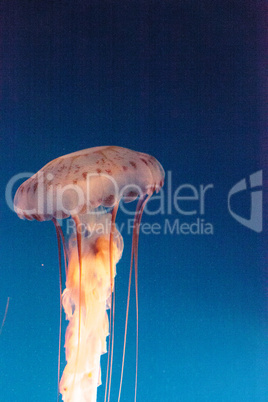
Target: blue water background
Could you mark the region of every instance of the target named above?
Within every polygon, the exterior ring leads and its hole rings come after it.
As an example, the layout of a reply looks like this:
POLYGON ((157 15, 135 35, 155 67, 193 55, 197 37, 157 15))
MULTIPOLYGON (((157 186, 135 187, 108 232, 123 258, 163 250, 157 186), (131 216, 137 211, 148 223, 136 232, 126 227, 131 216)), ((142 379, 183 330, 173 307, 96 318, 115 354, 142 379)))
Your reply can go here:
MULTIPOLYGON (((77 150, 102 145, 118 145, 154 155, 172 177, 171 197, 179 186, 187 182, 199 190, 200 185, 214 184, 206 194, 204 215, 200 213, 198 201, 189 201, 179 205, 187 211, 197 210, 195 215, 181 215, 174 206, 168 211, 168 187, 166 182, 164 193, 165 202, 162 212, 154 216, 144 215, 143 222, 160 223, 160 234, 141 234, 139 248, 139 344, 138 401, 168 402, 263 402, 268 400, 267 255, 265 249, 266 229, 260 234, 239 224, 228 212, 227 195, 232 186, 240 180, 265 167, 265 139, 262 132, 263 90, 262 62, 263 58, 263 7, 256 1, 235 2, 207 1, 68 1, 24 2, 13 0, 2 5, 1 44, 1 205, 0 322, 9 296, 10 302, 5 324, 0 337, 0 402, 56 401, 59 312, 58 262, 55 231, 51 222, 42 223, 21 221, 6 203, 4 192, 9 180, 18 173, 35 172, 52 159, 77 150), (212 224, 213 234, 183 234, 164 230, 166 220, 173 224, 178 221, 192 223, 199 219, 212 224)), ((124 254, 117 267, 115 349, 111 400, 116 402, 119 383, 131 241, 131 235, 123 233, 125 245, 124 254)), ((134 399, 135 366, 135 299, 132 291, 122 402, 134 399)), ((234 200, 233 209, 242 216, 249 217, 249 192, 234 200)), ((119 213, 118 222, 124 222, 126 215, 119 213)), ((103 400, 103 387, 100 387, 98 400, 103 400)), ((16 182, 12 191, 13 195, 20 182, 16 182)), ((64 368, 64 354, 60 369, 64 368)))

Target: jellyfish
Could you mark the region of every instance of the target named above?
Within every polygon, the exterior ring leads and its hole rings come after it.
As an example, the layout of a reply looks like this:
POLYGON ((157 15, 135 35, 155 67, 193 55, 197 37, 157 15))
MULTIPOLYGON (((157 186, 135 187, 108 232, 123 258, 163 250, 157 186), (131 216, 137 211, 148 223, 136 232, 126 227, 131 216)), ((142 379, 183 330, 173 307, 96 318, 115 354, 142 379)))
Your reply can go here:
POLYGON ((129 279, 120 385, 118 400, 120 400, 124 363, 132 270, 134 265, 135 276, 136 320, 136 362, 135 401, 137 392, 138 342, 138 247, 139 231, 142 214, 146 204, 154 192, 158 192, 164 183, 164 171, 160 163, 150 155, 115 146, 103 146, 83 150, 63 156, 51 161, 19 187, 14 197, 14 208, 19 217, 23 219, 42 221, 52 220, 56 229, 59 257, 60 281, 60 312, 63 306, 68 322, 65 337, 66 364, 60 381, 60 357, 61 317, 60 322, 58 367, 58 398, 60 392, 64 402, 95 402, 97 398, 97 389, 101 382, 101 355, 108 351, 105 392, 105 402, 110 400, 113 352, 115 297, 114 284, 116 273, 116 264, 120 260, 123 249, 123 238, 116 226, 115 221, 120 202, 130 202, 137 199, 133 228, 129 279), (67 242, 60 226, 64 218, 73 218, 74 229, 67 242), (61 264, 63 248, 66 279, 66 288, 62 292, 62 271, 61 264), (108 336, 108 347, 106 342, 108 336))

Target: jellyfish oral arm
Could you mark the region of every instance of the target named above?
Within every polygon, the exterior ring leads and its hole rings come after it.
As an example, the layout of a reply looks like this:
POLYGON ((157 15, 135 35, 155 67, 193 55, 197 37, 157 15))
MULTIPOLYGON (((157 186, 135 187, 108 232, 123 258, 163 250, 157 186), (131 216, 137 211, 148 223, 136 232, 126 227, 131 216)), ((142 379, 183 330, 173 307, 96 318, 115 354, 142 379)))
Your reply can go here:
MULTIPOLYGON (((69 257, 66 287, 63 293, 62 302, 69 324, 66 332, 65 343, 67 365, 64 370, 60 383, 60 391, 64 401, 96 402, 97 388, 101 383, 100 356, 107 351, 106 338, 109 334, 109 324, 107 310, 110 306, 111 294, 111 281, 113 285, 116 272, 116 264, 122 253, 123 244, 119 233, 112 237, 112 258, 110 262, 110 233, 100 234, 92 232, 89 238, 81 237, 81 260, 79 264, 76 236, 72 240, 74 244, 69 244, 69 257)), ((111 214, 107 213, 98 218, 111 220, 111 214)))

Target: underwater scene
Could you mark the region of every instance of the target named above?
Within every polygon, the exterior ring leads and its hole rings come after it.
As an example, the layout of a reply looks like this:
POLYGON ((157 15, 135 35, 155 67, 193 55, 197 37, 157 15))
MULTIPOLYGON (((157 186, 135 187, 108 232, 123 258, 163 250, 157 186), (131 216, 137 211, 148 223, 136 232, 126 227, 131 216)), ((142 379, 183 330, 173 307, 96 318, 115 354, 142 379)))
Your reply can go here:
POLYGON ((0 402, 114 402, 238 402, 263 402, 268 401, 267 231, 267 75, 265 69, 267 57, 267 4, 263 2, 126 0, 27 1, 11 0, 3 3, 1 9, 1 190, 0 208, 1 254, 0 283, 0 402))

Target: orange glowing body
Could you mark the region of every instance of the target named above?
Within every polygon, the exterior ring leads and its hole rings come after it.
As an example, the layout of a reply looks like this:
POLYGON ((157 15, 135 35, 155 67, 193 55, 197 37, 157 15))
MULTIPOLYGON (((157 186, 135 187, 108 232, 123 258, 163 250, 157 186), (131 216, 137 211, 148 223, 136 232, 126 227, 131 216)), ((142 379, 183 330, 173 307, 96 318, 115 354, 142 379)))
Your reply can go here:
MULTIPOLYGON (((63 305, 69 324, 66 333, 65 341, 66 357, 67 363, 60 384, 60 390, 64 401, 78 401, 83 402, 90 401, 96 401, 97 386, 101 384, 100 356, 107 352, 106 343, 106 338, 109 334, 109 325, 107 311, 110 306, 111 295, 110 280, 110 268, 109 245, 110 234, 98 234, 91 231, 90 238, 82 237, 82 262, 81 301, 79 301, 79 266, 76 244, 69 246, 69 260, 66 287, 63 293, 63 305), (77 356, 78 344, 77 336, 79 323, 79 302, 81 303, 81 319, 79 351, 77 356)), ((116 263, 121 258, 123 243, 121 235, 117 232, 114 238, 112 253, 113 257, 112 276, 113 281, 116 274, 116 263)), ((111 214, 103 214, 97 218, 106 226, 104 220, 111 218, 111 214)))

